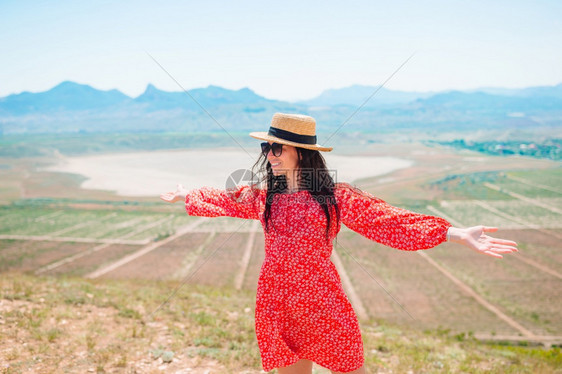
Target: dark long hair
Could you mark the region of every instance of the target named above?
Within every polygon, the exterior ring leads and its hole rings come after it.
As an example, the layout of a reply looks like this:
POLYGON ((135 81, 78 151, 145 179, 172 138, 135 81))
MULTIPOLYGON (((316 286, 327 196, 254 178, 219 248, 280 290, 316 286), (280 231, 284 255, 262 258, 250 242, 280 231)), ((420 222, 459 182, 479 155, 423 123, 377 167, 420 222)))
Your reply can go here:
MULTIPOLYGON (((296 147, 299 161, 297 175, 299 190, 306 190, 322 208, 326 217, 327 222, 326 229, 326 239, 329 240, 329 233, 332 223, 333 213, 335 213, 336 223, 336 228, 340 219, 340 211, 334 194, 335 186, 335 182, 327 168, 325 160, 319 151, 296 147)), ((287 181, 285 175, 281 175, 275 176, 266 155, 262 153, 252 169, 255 176, 262 176, 265 181, 267 190, 266 197, 266 204, 264 214, 265 225, 266 231, 269 231, 269 220, 271 216, 271 208, 277 194, 283 193, 287 191, 287 181)))

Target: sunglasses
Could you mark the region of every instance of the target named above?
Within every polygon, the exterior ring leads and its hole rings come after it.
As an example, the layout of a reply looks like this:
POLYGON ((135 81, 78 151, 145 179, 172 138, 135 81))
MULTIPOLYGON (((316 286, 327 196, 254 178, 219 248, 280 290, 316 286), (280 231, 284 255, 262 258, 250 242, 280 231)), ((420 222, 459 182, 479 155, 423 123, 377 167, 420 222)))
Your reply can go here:
POLYGON ((267 157, 268 154, 271 149, 273 156, 277 157, 281 156, 282 152, 283 146, 282 144, 276 143, 269 144, 268 142, 263 142, 265 143, 261 143, 261 146, 262 154, 267 157))

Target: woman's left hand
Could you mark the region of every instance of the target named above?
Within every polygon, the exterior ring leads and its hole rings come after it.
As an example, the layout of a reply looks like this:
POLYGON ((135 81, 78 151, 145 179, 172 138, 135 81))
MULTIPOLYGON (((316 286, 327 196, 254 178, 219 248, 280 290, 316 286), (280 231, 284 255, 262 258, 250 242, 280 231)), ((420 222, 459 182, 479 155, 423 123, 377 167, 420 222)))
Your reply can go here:
POLYGON ((503 258, 502 254, 512 253, 518 251, 516 242, 508 240, 496 238, 486 235, 489 232, 495 232, 499 229, 497 227, 475 226, 474 227, 462 228, 450 227, 448 233, 449 241, 465 245, 477 252, 498 258, 503 258))
POLYGON ((161 199, 167 202, 172 203, 179 201, 185 201, 186 197, 187 191, 181 184, 178 184, 175 191, 171 192, 162 193, 160 196, 161 199))

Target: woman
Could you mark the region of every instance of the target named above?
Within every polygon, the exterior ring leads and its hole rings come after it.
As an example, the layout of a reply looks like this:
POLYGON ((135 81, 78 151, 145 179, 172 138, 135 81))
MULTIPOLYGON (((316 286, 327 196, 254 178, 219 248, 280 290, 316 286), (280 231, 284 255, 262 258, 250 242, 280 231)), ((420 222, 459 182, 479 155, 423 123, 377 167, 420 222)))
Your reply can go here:
POLYGON ((261 188, 257 185, 221 190, 207 187, 190 191, 185 190, 179 185, 177 191, 162 194, 161 198, 168 202, 184 201, 188 215, 213 217, 226 216, 261 220, 265 235, 265 256, 258 282, 255 316, 256 332, 264 370, 268 371, 277 368, 279 374, 311 373, 313 361, 335 373, 365 373, 362 342, 357 318, 343 290, 339 276, 330 259, 333 241, 340 229, 342 223, 369 239, 403 250, 417 250, 431 248, 445 241, 457 242, 484 254, 501 258, 501 254, 517 251, 515 242, 490 237, 485 234, 498 229, 480 226, 462 229, 453 227, 445 219, 415 213, 388 205, 384 202, 345 183, 337 183, 333 180, 319 151, 332 151, 316 143, 314 118, 302 115, 275 113, 269 131, 250 133, 252 137, 267 141, 261 144, 262 154, 257 164, 266 172, 266 185, 261 188))

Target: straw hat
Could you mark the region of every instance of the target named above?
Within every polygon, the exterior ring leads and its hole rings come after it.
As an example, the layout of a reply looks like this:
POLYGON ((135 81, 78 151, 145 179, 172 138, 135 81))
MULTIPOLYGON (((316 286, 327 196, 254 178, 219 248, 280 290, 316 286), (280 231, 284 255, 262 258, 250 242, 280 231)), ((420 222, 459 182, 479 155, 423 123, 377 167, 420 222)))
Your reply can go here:
POLYGON ((324 147, 316 143, 317 139, 315 129, 316 123, 313 117, 297 114, 293 114, 275 113, 272 119, 268 132, 253 132, 248 135, 257 139, 279 143, 307 149, 323 151, 330 151, 334 148, 328 147, 324 147))

